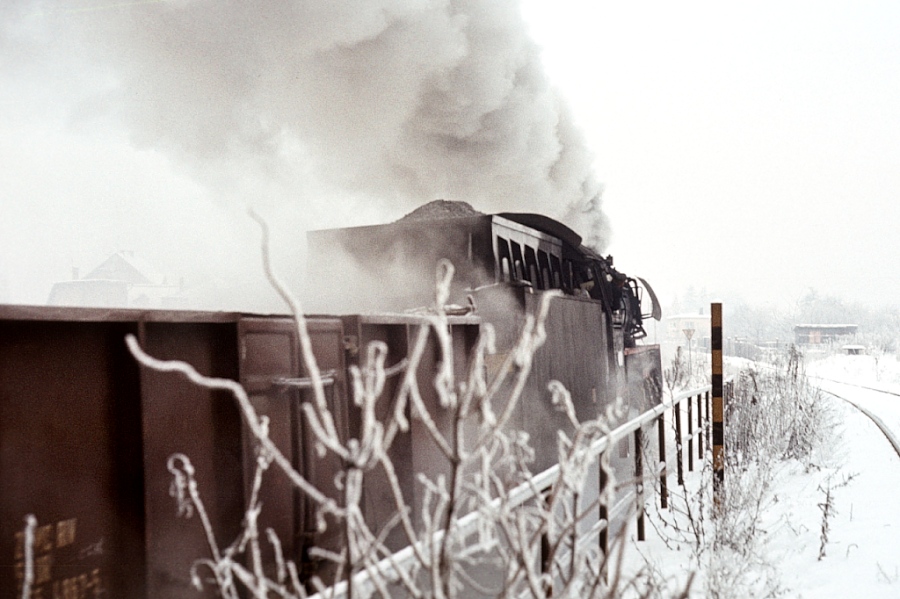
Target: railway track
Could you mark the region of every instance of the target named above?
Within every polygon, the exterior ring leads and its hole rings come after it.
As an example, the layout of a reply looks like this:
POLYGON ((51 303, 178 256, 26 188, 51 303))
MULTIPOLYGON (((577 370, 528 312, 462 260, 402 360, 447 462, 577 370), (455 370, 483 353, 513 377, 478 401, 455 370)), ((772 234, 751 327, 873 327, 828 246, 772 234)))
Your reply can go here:
MULTIPOLYGON (((889 442, 898 456, 900 458, 900 436, 885 423, 884 420, 867 407, 863 405, 858 401, 828 389, 823 388, 821 385, 817 385, 820 390, 836 398, 844 401, 854 407, 870 419, 879 429, 889 442)), ((822 377, 809 377, 823 381, 828 381, 832 383, 889 395, 900 397, 898 393, 852 383, 848 383, 822 377)))

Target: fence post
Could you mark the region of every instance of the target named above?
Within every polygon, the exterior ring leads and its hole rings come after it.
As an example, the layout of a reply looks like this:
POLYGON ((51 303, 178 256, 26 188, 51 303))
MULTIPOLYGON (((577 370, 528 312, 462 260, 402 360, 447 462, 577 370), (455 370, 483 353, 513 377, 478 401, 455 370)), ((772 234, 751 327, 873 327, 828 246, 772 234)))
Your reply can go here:
POLYGON ((687 408, 687 428, 688 438, 687 443, 688 465, 688 472, 693 472, 693 443, 692 406, 691 397, 686 398, 687 408))
POLYGON ((638 541, 645 541, 645 533, 643 487, 643 432, 641 426, 634 432, 635 454, 635 469, 636 489, 637 527, 638 541))
POLYGON ((707 447, 712 452, 712 432, 711 428, 712 424, 712 410, 711 393, 707 391, 704 397, 704 427, 707 443, 707 447))
MULTIPOLYGON (((608 502, 605 496, 609 480, 607 470, 604 466, 604 458, 605 454, 601 453, 598 457, 600 474, 599 481, 599 518, 607 523, 601 530, 599 536, 599 544, 604 560, 604 564, 607 562, 609 557, 609 531, 610 527, 608 502)), ((603 569, 606 570, 605 564, 603 569)), ((604 572, 604 579, 606 575, 604 572)))
MULTIPOLYGON (((678 439, 675 445, 675 449, 678 456, 678 484, 684 487, 684 437, 681 433, 681 401, 675 405, 675 435, 678 439)), ((688 460, 691 460, 690 432, 688 432, 688 460)), ((688 412, 688 431, 691 431, 691 419, 690 412, 688 412)), ((692 405, 690 396, 688 399, 688 406, 692 405)), ((694 463, 689 461, 688 463, 694 463)))
MULTIPOLYGON (((552 565, 550 561, 551 548, 549 538, 549 534, 545 531, 541 536, 541 570, 542 574, 546 574, 552 571, 552 565)), ((549 495, 545 492, 545 494, 542 498, 545 510, 548 506, 549 495)))
POLYGON ((724 489, 725 467, 724 418, 723 383, 722 354, 722 303, 711 303, 711 310, 712 388, 712 422, 713 468, 714 472, 713 485, 717 504, 721 504, 724 489))
POLYGON ((667 478, 667 467, 665 437, 665 412, 662 412, 658 420, 658 447, 659 461, 662 465, 659 477, 660 483, 660 505, 661 509, 666 509, 668 501, 667 478))
MULTIPOLYGON (((703 459, 703 395, 699 393, 697 395, 697 460, 703 459)), ((690 396, 687 401, 691 401, 690 396)))

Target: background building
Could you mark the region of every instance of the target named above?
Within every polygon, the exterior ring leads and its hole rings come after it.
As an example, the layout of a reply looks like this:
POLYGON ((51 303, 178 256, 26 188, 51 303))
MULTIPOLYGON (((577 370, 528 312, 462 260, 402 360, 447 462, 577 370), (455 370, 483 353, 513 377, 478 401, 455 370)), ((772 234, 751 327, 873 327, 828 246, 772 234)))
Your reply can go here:
POLYGON ((83 277, 79 277, 77 269, 73 269, 73 280, 54 283, 47 304, 61 306, 164 308, 185 308, 185 298, 181 282, 177 283, 159 272, 129 251, 120 251, 112 255, 83 277))
POLYGON ((799 345, 808 346, 827 345, 837 342, 844 342, 856 335, 858 327, 856 324, 798 324, 793 327, 795 344, 799 345))

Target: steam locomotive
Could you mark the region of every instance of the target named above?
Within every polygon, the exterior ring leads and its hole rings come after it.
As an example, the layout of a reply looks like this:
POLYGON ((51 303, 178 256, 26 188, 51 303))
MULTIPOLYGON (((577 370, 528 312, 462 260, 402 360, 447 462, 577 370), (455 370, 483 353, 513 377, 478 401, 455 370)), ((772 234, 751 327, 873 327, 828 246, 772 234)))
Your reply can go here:
MULTIPOLYGON (((232 398, 223 392, 196 387, 179 375, 140 368, 123 344, 126 334, 134 334, 146 351, 157 358, 186 360, 204 374, 241 381, 258 413, 269 417, 271 438, 306 478, 321 489, 333 489, 339 460, 317 455, 300 404, 312 398, 294 324, 289 316, 209 312, 10 306, 0 306, 0 566, 0 592, 0 596, 19 596, 24 575, 24 516, 34 514, 39 522, 34 536, 34 597, 87 596, 175 598, 199 596, 190 584, 189 565, 209 552, 200 522, 176 518, 166 459, 178 452, 191 458, 213 529, 224 544, 238 535, 256 461, 248 431, 232 398)), ((528 433, 535 451, 534 473, 555 464, 557 429, 569 430, 569 421, 549 404, 547 384, 556 379, 570 389, 579 419, 593 418, 616 397, 623 397, 633 415, 660 401, 660 359, 658 346, 642 345, 644 318, 660 316, 650 287, 617 271, 610 260, 585 247, 576 233, 555 220, 537 214, 479 214, 456 205, 434 204, 393 224, 309 232, 310 278, 318 287, 313 303, 322 312, 307 317, 314 353, 326 377, 326 399, 344 439, 358 436, 361 418, 349 392, 348 369, 361 364, 365 348, 372 340, 386 343, 388 366, 403 361, 423 320, 414 309, 432 304, 436 262, 448 258, 456 267, 448 319, 456 372, 465 373, 483 322, 495 324, 498 352, 486 366, 490 371, 512 348, 525 315, 536 312, 543 293, 560 289, 546 320, 547 340, 537 351, 531 375, 509 426, 528 433), (644 292, 651 307, 641 311, 644 292)), ((281 538, 285 554, 301 564, 307 577, 322 567, 306 552, 310 546, 339 548, 335 530, 318 528, 314 506, 279 472, 270 473, 263 488, 260 527, 272 527, 281 538)), ((404 494, 416 513, 422 503, 414 473, 440 473, 449 465, 415 418, 407 432, 390 449, 404 494)), ((393 510, 387 481, 374 477, 366 483, 363 507, 367 522, 386 522, 393 510)), ((435 338, 429 338, 421 375, 427 381, 440 353, 435 338)), ((420 384, 426 406, 440 414, 440 402, 432 385, 420 384)), ((613 456, 623 468, 633 447, 624 438, 613 456)), ((404 542, 397 530, 385 539, 387 546, 399 550, 404 542)), ((386 392, 389 397, 399 381, 389 377, 386 392)))

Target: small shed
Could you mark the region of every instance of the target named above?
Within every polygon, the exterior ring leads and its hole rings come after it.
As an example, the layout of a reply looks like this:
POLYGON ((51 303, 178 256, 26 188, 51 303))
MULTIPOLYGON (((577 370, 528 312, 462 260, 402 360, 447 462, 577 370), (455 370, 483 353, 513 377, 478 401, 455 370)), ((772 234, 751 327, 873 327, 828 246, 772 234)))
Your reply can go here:
POLYGON ((842 346, 841 350, 843 354, 850 355, 862 355, 866 353, 865 350, 866 350, 865 346, 859 345, 850 344, 842 346))
POLYGON ((842 339, 850 337, 857 333, 858 325, 854 324, 798 324, 793 327, 795 343, 799 345, 815 345, 832 344, 842 339))

